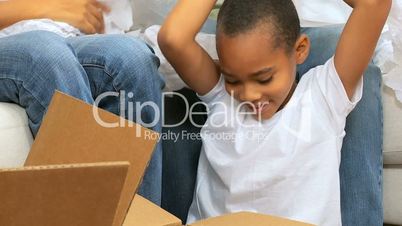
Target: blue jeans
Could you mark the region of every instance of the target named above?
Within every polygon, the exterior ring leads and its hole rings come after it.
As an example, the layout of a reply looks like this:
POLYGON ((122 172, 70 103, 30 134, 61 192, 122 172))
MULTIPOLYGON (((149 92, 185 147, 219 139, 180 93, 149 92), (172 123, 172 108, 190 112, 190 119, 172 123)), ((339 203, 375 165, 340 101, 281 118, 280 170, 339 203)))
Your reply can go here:
MULTIPOLYGON (((152 101, 161 107, 161 90, 164 84, 163 80, 158 72, 159 60, 148 46, 140 41, 124 35, 106 35, 77 37, 66 39, 47 31, 32 31, 0 39, 0 102, 9 102, 18 104, 25 108, 29 119, 29 125, 34 136, 36 135, 48 106, 55 90, 59 90, 63 92, 92 104, 97 96, 107 91, 133 93, 133 97, 125 100, 140 102, 152 101)), ((162 156, 161 144, 158 144, 139 191, 142 195, 160 205, 161 195, 162 156)), ((99 106, 113 113, 120 115, 119 104, 119 97, 103 99, 99 106)), ((144 108, 141 114, 142 121, 148 123, 153 121, 154 114, 153 110, 144 108)), ((161 132, 161 123, 150 129, 161 132)))
MULTIPOLYGON (((370 65, 364 75, 364 91, 362 100, 348 117, 346 127, 346 136, 343 143, 340 169, 342 220, 344 226, 379 226, 383 224, 382 194, 382 114, 381 89, 381 74, 378 67, 370 65)), ((162 206, 166 209, 185 221, 187 216, 188 209, 192 201, 201 142, 197 141, 184 139, 177 142, 170 140, 164 140, 163 145, 164 150, 162 206)), ((302 75, 313 67, 324 64, 334 53, 335 49, 342 27, 310 28, 305 28, 301 31, 310 37, 312 43, 310 55, 304 64, 298 67, 298 74, 302 75)), ((183 110, 185 106, 181 98, 166 98, 165 103, 166 107, 165 116, 167 123, 172 124, 180 122, 184 115, 183 110)), ((180 133, 182 131, 198 133, 200 129, 193 126, 190 121, 186 121, 182 126, 170 128, 163 128, 164 132, 180 133)), ((188 90, 182 90, 179 92, 188 98, 190 105, 199 100, 193 92, 188 90)), ((202 116, 198 116, 198 125, 207 119, 202 116)), ((203 109, 196 109, 197 113, 203 109)))

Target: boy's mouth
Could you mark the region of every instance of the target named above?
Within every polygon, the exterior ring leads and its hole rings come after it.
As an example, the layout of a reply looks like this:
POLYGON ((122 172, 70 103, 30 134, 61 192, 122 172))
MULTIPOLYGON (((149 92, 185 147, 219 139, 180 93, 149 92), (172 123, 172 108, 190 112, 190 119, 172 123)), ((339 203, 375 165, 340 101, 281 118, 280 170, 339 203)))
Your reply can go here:
POLYGON ((263 114, 268 108, 269 110, 270 104, 270 102, 268 101, 264 102, 259 102, 255 104, 252 104, 248 105, 249 110, 253 111, 251 112, 258 114, 256 115, 260 115, 263 114))

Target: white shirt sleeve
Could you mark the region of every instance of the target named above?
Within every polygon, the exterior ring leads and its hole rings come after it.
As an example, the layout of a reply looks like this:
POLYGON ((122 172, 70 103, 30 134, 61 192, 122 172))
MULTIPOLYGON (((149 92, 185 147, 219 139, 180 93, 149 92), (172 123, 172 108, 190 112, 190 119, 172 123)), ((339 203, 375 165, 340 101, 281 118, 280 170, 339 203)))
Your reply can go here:
POLYGON ((354 108, 361 99, 363 91, 363 79, 360 80, 356 88, 356 90, 352 98, 350 100, 347 94, 342 82, 336 70, 334 63, 334 59, 332 56, 325 64, 312 69, 304 75, 301 81, 311 89, 313 95, 317 95, 314 99, 316 100, 321 99, 325 103, 316 103, 321 105, 324 104, 329 111, 328 113, 336 125, 340 126, 336 129, 344 129, 345 122, 348 115, 354 108), (305 76, 307 78, 304 80, 305 76))
POLYGON ((218 82, 212 90, 210 90, 207 94, 203 95, 197 95, 203 102, 207 104, 210 109, 212 108, 213 103, 215 103, 221 101, 227 93, 225 87, 225 83, 224 78, 225 77, 221 76, 218 82))

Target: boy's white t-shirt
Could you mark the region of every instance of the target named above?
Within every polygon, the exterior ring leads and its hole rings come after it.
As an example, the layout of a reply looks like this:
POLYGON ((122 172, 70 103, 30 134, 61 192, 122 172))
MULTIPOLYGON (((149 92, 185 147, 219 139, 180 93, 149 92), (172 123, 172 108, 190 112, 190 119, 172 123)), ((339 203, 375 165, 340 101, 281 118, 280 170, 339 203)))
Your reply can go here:
POLYGON ((346 118, 361 98, 362 94, 362 79, 351 102, 335 69, 333 57, 326 64, 312 69, 303 76, 288 104, 270 119, 260 123, 249 115, 239 114, 236 110, 241 104, 232 98, 225 90, 223 76, 213 90, 201 98, 209 108, 208 119, 201 131, 203 145, 199 161, 197 180, 194 198, 188 214, 188 223, 232 212, 249 211, 279 216, 323 226, 341 225, 339 168, 340 156, 346 118))

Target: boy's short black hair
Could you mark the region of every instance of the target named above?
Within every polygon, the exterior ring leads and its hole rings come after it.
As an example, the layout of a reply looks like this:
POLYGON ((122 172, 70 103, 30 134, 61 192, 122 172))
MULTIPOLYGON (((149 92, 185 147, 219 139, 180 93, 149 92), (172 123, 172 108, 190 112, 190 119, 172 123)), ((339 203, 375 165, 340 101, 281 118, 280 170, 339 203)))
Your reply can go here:
POLYGON ((300 34, 300 21, 295 6, 291 0, 225 0, 219 12, 217 24, 217 31, 225 34, 231 37, 251 31, 261 25, 266 26, 268 32, 274 40, 274 48, 283 47, 289 52, 293 47, 300 34))

